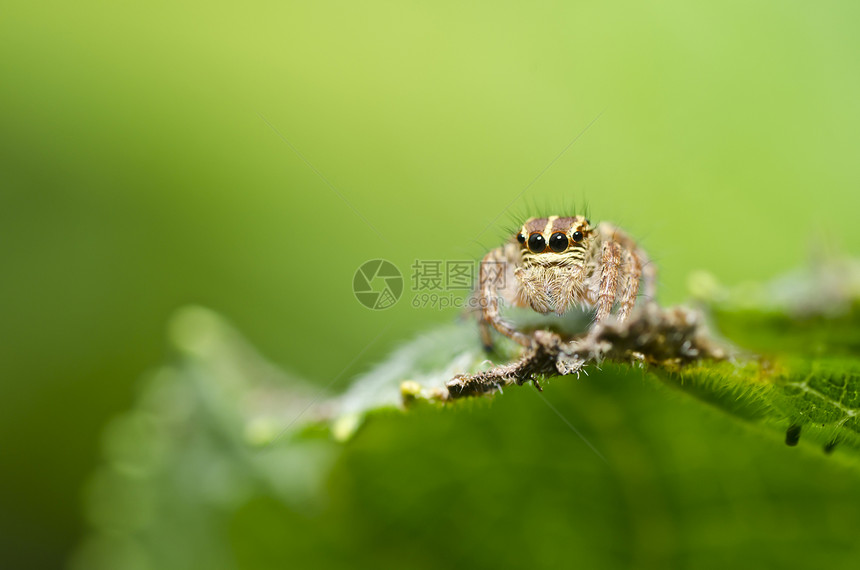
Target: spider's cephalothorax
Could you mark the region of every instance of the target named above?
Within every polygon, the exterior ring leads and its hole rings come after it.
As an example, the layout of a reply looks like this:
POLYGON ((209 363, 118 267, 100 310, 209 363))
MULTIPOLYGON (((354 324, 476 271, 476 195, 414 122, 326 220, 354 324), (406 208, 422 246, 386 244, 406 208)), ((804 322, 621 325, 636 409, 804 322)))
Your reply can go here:
POLYGON ((531 345, 531 337, 515 329, 500 317, 499 298, 514 306, 528 307, 540 313, 554 312, 560 315, 577 306, 596 307, 595 322, 600 322, 610 314, 614 305, 618 304, 617 319, 622 322, 629 317, 636 300, 642 279, 646 298, 653 299, 655 272, 647 256, 627 234, 610 224, 604 222, 594 226, 583 216, 529 218, 508 243, 489 252, 482 261, 477 294, 480 302, 482 336, 485 346, 491 346, 490 326, 524 346, 531 345))

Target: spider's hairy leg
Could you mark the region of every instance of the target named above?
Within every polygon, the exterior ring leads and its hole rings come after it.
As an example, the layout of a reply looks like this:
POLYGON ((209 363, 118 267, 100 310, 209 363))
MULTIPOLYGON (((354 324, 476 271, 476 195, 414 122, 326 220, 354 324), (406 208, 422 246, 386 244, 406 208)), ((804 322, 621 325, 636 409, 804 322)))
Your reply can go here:
POLYGON ((492 336, 492 326, 485 320, 482 317, 479 322, 479 332, 482 345, 483 348, 486 353, 491 353, 494 348, 494 342, 492 336))
POLYGON ((613 224, 603 222, 600 226, 601 233, 605 240, 610 239, 619 243, 624 249, 628 250, 637 258, 641 272, 641 287, 642 295, 650 302, 656 300, 656 266, 653 264, 648 255, 637 243, 634 239, 625 232, 613 224))
MULTIPOLYGON (((516 262, 515 253, 516 249, 509 246, 504 246, 490 251, 484 258, 481 263, 479 275, 479 299, 481 311, 481 337, 485 348, 491 350, 493 345, 489 327, 495 328, 498 332, 524 346, 531 346, 532 338, 520 332, 515 329, 501 317, 499 301, 501 294, 497 286, 499 282, 499 271, 503 271, 504 277, 512 277, 512 272, 508 271, 508 265, 516 262)), ((514 279, 512 283, 505 283, 502 285, 509 289, 518 285, 518 280, 514 279)), ((514 298, 516 294, 507 294, 505 298, 514 298)))
POLYGON ((620 306, 618 314, 619 323, 625 321, 630 315, 635 304, 639 288, 640 278, 642 274, 642 269, 637 255, 627 249, 623 249, 622 256, 622 272, 623 278, 619 301, 620 306))
POLYGON ((621 259, 621 247, 616 241, 607 241, 603 243, 601 266, 602 264, 602 268, 597 305, 597 313, 595 319, 596 322, 600 322, 606 319, 609 315, 616 299, 616 293, 618 285, 618 279, 619 267, 621 259))

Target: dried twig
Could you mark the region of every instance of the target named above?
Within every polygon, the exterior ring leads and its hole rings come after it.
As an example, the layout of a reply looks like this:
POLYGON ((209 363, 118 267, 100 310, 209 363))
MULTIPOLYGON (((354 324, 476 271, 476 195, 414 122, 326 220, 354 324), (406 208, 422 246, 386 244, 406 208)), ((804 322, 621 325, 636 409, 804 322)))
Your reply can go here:
POLYGON ((540 389, 538 380, 544 376, 579 374, 587 363, 609 360, 621 362, 641 362, 674 369, 701 359, 721 360, 727 358, 727 350, 719 345, 706 331, 700 314, 684 307, 662 308, 653 303, 645 306, 623 323, 612 320, 599 323, 584 337, 567 340, 552 332, 540 330, 533 334, 533 343, 516 362, 498 366, 488 371, 457 376, 446 384, 447 393, 443 395, 445 400, 494 392, 508 385, 532 382, 540 389))

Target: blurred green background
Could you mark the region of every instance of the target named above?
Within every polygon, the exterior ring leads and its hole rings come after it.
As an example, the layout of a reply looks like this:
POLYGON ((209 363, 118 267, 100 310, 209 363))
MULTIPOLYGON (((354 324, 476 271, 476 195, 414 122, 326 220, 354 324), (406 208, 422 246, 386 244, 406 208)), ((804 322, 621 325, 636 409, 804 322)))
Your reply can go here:
POLYGON ((683 301, 689 271, 706 268, 727 284, 766 279, 830 248, 856 253, 860 249, 858 133, 860 129, 860 6, 850 2, 538 2, 534 3, 388 2, 6 2, 0 18, 0 366, 1 540, 6 568, 59 566, 83 532, 79 489, 99 457, 99 432, 109 417, 131 405, 136 378, 165 359, 164 323, 176 308, 192 301, 225 314, 269 359, 319 384, 361 370, 417 330, 455 317, 452 311, 415 310, 403 302, 388 311, 372 312, 359 305, 351 293, 352 273, 366 259, 386 257, 405 271, 417 259, 475 259, 501 239, 508 203, 518 212, 528 200, 549 204, 589 202, 592 219, 613 220, 640 238, 660 266, 662 301, 683 301), (598 120, 556 161, 556 156, 598 116, 598 120))

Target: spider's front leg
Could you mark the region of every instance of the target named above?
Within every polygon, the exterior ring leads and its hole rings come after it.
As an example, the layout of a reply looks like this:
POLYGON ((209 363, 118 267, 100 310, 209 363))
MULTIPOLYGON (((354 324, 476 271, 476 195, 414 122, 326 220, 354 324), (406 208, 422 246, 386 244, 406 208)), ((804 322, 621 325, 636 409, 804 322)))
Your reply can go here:
POLYGON ((520 344, 527 347, 532 345, 531 337, 520 332, 502 318, 500 311, 500 300, 501 294, 499 287, 503 287, 508 293, 505 297, 511 300, 516 299, 516 289, 518 282, 507 265, 515 263, 517 255, 515 246, 507 245, 493 250, 486 255, 480 265, 478 295, 481 312, 480 333, 485 350, 492 351, 493 343, 491 333, 491 326, 500 333, 520 344))
POLYGON ((604 240, 616 242, 622 249, 622 266, 620 270, 625 279, 620 294, 620 301, 619 319, 623 321, 631 312, 637 296, 641 293, 647 302, 656 302, 656 268, 645 251, 625 232, 610 223, 601 223, 600 228, 604 240), (626 298, 630 306, 625 310, 626 298))
POLYGON ((619 266, 621 262, 622 248, 616 241, 607 241, 603 243, 601 261, 601 276, 597 304, 597 310, 595 322, 600 322, 604 320, 608 317, 615 302, 618 283, 619 266))
POLYGON ((629 317, 636 302, 642 275, 642 269, 641 262, 636 253, 624 248, 623 253, 622 276, 622 287, 620 292, 618 318, 619 322, 623 322, 629 317))

